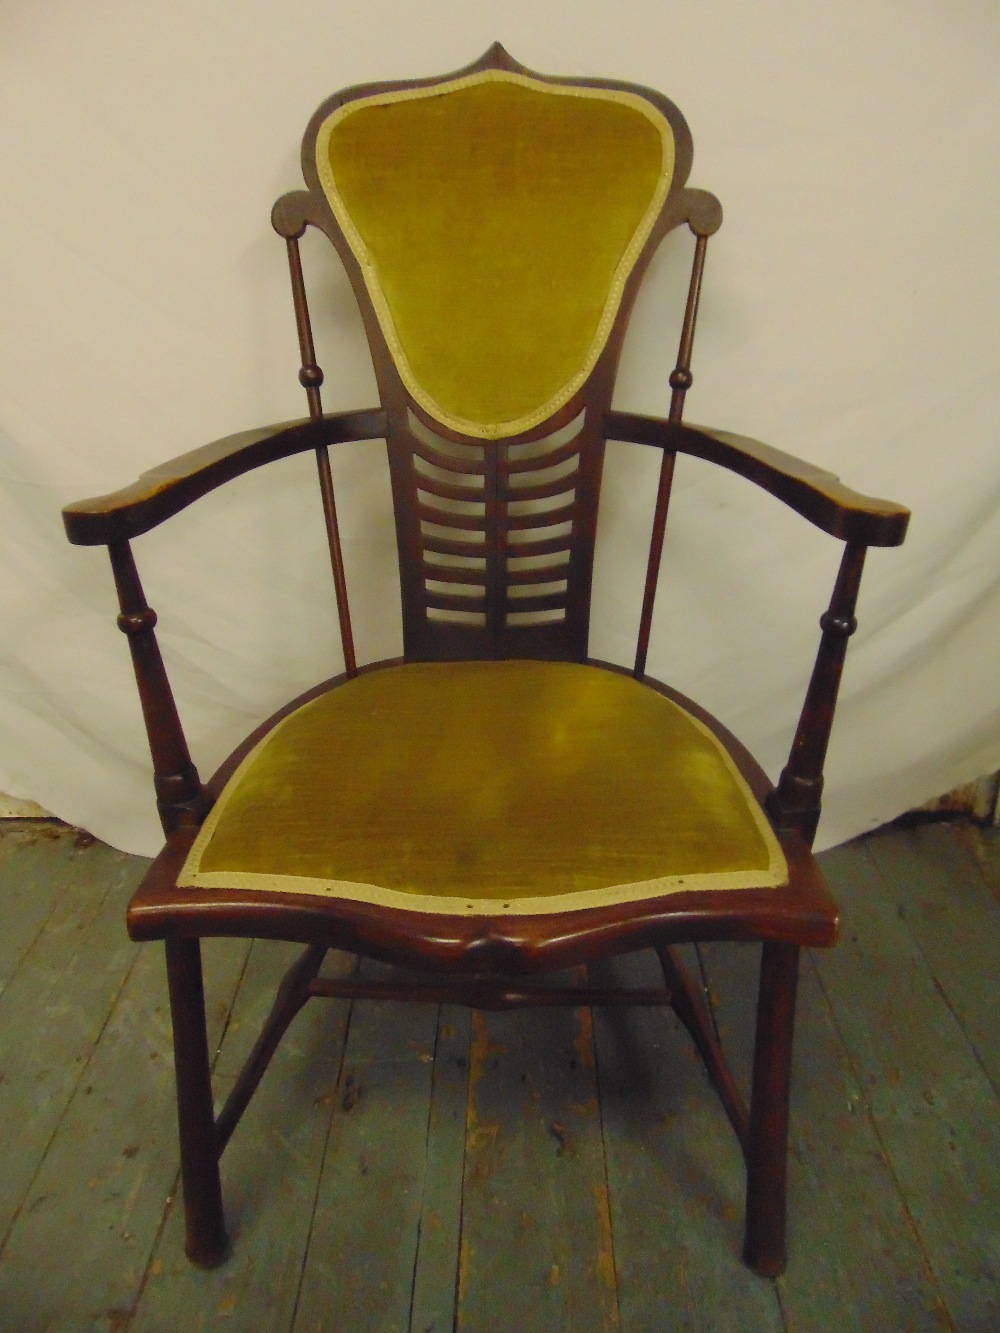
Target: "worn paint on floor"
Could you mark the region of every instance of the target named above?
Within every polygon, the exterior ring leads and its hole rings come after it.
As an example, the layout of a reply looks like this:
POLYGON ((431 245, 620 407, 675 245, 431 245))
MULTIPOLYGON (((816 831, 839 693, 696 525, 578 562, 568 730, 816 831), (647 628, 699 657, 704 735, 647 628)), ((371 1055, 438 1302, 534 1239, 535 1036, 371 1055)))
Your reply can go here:
MULTIPOLYGON (((183 1256, 168 1015, 160 950, 128 943, 123 908, 145 864, 54 823, 4 821, 0 839, 0 1329, 142 1332, 207 1328, 398 1333, 651 1333, 662 1330, 986 1330, 1000 1327, 1000 1055, 996 1034, 1000 948, 1000 832, 960 824, 888 829, 823 856, 845 919, 841 945, 808 958, 801 981, 792 1121, 789 1271, 775 1283, 755 1278, 740 1262, 744 1168, 727 1122, 671 1011, 620 1010, 477 1014, 451 1007, 317 1001, 296 1019, 222 1162, 233 1255, 219 1270, 199 1272, 183 1256)), ((205 945, 207 1001, 217 1094, 225 1096, 295 949, 271 942, 210 941, 205 945)), ((716 944, 687 952, 703 976, 738 1080, 749 1080, 757 950, 716 944)), ((640 953, 599 968, 601 980, 655 985, 655 958, 640 953)), ((325 969, 344 973, 355 960, 336 954, 325 969)))

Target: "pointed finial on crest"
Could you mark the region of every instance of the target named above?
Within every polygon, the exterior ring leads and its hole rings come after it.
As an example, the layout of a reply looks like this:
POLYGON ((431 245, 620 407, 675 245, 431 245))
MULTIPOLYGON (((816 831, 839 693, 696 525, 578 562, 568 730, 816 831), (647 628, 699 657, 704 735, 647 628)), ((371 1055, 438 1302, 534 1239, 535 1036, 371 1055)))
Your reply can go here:
POLYGON ((495 41, 475 64, 474 68, 490 68, 503 69, 511 71, 520 71, 525 68, 510 55, 499 41, 495 41))

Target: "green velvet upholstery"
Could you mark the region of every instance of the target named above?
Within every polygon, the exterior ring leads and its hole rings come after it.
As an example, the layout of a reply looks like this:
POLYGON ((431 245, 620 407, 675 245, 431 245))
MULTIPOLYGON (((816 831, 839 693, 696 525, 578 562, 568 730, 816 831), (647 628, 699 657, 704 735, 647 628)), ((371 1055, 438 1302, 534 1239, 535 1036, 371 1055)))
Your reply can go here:
POLYGON ((643 683, 604 669, 564 662, 484 661, 401 665, 363 674, 305 705, 285 719, 239 767, 201 831, 178 883, 189 886, 248 888, 343 896, 407 908, 451 912, 542 912, 647 898, 684 890, 775 886, 788 881, 782 851, 755 801, 717 740, 685 711, 643 683))
POLYGON ((321 126, 316 139, 317 169, 329 202, 358 260, 392 355, 407 388, 427 411, 451 428, 481 437, 507 436, 547 418, 580 388, 606 341, 629 274, 669 188, 674 162, 674 139, 666 119, 645 99, 614 90, 562 87, 494 70, 433 87, 361 98, 336 109, 321 126))

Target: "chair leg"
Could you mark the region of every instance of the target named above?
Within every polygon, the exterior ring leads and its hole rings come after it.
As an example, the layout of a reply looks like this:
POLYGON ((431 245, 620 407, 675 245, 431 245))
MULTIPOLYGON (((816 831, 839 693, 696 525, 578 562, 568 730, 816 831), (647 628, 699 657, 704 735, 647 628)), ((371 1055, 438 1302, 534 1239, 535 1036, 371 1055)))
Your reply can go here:
POLYGON ((786 1265, 785 1232, 789 1090, 798 967, 799 946, 767 942, 763 946, 760 977, 747 1166, 747 1193, 744 1259, 761 1276, 777 1277, 786 1265))
POLYGON ((714 1031, 712 1018, 700 987, 696 984, 675 950, 669 946, 658 946, 657 951, 663 971, 666 985, 672 995, 671 1006, 691 1036, 701 1057, 707 1073, 718 1094, 743 1151, 747 1151, 749 1119, 743 1099, 733 1079, 714 1031))
POLYGON ((199 939, 166 940, 166 956, 173 1032, 181 1164, 186 1231, 186 1253, 194 1263, 206 1267, 216 1266, 225 1257, 227 1246, 213 1108, 199 939))

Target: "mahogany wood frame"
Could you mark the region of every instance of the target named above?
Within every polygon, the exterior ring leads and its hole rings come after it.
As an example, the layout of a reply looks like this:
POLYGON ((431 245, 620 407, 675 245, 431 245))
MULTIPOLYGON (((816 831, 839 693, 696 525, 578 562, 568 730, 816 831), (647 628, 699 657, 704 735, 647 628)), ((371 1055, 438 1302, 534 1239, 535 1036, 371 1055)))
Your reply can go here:
MULTIPOLYGON (((611 336, 590 378, 569 403, 542 426, 502 442, 474 442, 512 472, 509 446, 537 439, 584 415, 573 447, 580 455, 572 509, 573 535, 564 621, 517 631, 504 621, 503 592, 492 575, 486 580, 483 627, 427 626, 427 601, 416 573, 422 565, 412 474, 420 443, 411 421, 461 445, 464 439, 428 418, 404 389, 385 345, 355 261, 318 186, 311 148, 318 125, 334 106, 375 91, 441 83, 434 79, 350 89, 325 102, 311 121, 302 152, 308 190, 279 199, 272 218, 287 245, 308 419, 233 435, 162 465, 120 492, 67 506, 63 519, 71 543, 109 547, 120 603, 119 625, 128 636, 152 755, 157 801, 167 841, 128 908, 128 928, 134 940, 164 939, 173 1023, 188 1255, 198 1264, 217 1264, 227 1251, 218 1161, 290 1021, 309 998, 328 995, 454 1002, 488 1008, 543 1004, 670 1004, 691 1033, 748 1162, 745 1261, 762 1275, 774 1276, 784 1268, 788 1096, 799 948, 835 942, 838 915, 810 851, 820 808, 823 766, 866 548, 902 543, 910 514, 901 506, 852 492, 832 475, 749 438, 681 423, 708 238, 722 221, 715 198, 684 186, 693 156, 688 128, 672 102, 646 89, 604 80, 547 80, 551 82, 623 89, 649 98, 669 120, 677 143, 677 172, 663 210, 631 277, 611 336), (361 671, 393 669, 394 662, 356 666, 327 448, 343 441, 386 439, 390 457, 404 604, 404 660, 506 656, 551 657, 587 662, 595 669, 622 670, 587 657, 591 568, 604 443, 614 438, 661 450, 661 469, 633 675, 642 680, 676 454, 690 453, 747 478, 846 545, 791 753, 776 789, 733 735, 695 704, 652 679, 646 685, 682 703, 720 738, 771 818, 789 864, 789 885, 781 889, 680 893, 658 900, 545 916, 476 918, 422 914, 288 894, 179 889, 175 880, 200 823, 247 750, 294 708, 361 671), (156 618, 143 593, 129 542, 234 477, 282 457, 309 450, 316 454, 347 671, 288 704, 248 738, 203 786, 189 753, 155 637, 156 618), (277 992, 274 1008, 222 1112, 213 1116, 199 938, 221 935, 288 939, 307 945, 277 992), (643 271, 663 234, 686 221, 697 239, 668 420, 610 410, 611 391, 627 320, 643 271), (358 295, 370 340, 382 407, 324 415, 297 240, 310 223, 324 230, 340 253, 358 295), (751 1105, 746 1107, 725 1064, 702 994, 671 947, 678 942, 706 940, 759 940, 763 943, 751 1105), (645 946, 656 947, 664 973, 664 988, 631 992, 538 986, 522 978, 645 946), (394 987, 318 975, 331 946, 425 970, 430 979, 394 987)), ((497 45, 462 74, 493 67, 532 75, 497 45)), ((495 525, 486 538, 494 564, 503 557, 503 534, 495 525)), ((484 490, 501 497, 500 473, 483 464, 484 490)))

